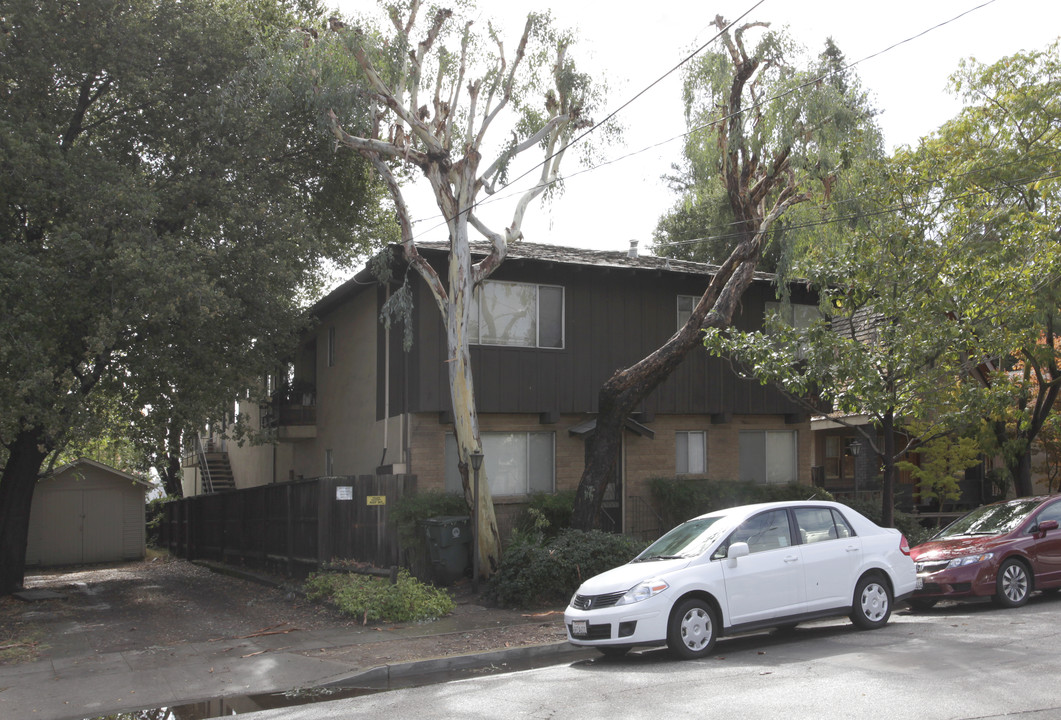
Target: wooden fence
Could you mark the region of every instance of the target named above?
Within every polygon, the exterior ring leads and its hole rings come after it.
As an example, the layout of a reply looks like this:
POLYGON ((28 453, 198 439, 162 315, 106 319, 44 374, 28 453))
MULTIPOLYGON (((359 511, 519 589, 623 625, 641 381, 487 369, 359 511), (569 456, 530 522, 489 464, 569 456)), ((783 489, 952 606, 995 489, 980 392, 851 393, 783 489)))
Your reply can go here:
POLYGON ((175 555, 189 559, 207 559, 265 569, 291 576, 302 576, 329 561, 347 559, 383 567, 400 564, 396 527, 388 521, 388 509, 405 494, 415 492, 416 476, 366 476, 330 477, 281 483, 187 498, 166 503, 160 541, 175 555))

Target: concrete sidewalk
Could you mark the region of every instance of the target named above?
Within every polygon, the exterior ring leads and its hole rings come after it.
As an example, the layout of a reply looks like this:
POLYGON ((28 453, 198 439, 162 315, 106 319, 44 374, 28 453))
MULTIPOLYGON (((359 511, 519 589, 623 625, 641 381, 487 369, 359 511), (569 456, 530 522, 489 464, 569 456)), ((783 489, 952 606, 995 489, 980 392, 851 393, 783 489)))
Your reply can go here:
MULTIPOLYGON (((159 645, 131 651, 98 653, 79 638, 76 624, 50 640, 63 645, 50 659, 17 665, 0 666, 0 719, 78 720, 140 709, 193 705, 198 717, 252 711, 284 704, 272 693, 316 694, 320 688, 360 688, 383 689, 440 681, 460 671, 483 671, 532 663, 547 664, 586 656, 588 652, 559 641, 525 647, 505 648, 504 631, 518 624, 512 617, 500 625, 496 613, 485 611, 418 625, 374 631, 370 628, 279 632, 238 638, 159 645), (478 631, 486 632, 489 651, 440 657, 421 656, 409 661, 410 654, 433 646, 424 639, 453 640, 478 631), (380 663, 377 659, 389 656, 403 660, 380 663), (488 639, 496 634, 499 640, 492 646, 488 639)), ((562 638, 562 619, 552 615, 547 622, 556 626, 553 637, 562 638)), ((541 626, 541 619, 526 619, 524 624, 541 626)))

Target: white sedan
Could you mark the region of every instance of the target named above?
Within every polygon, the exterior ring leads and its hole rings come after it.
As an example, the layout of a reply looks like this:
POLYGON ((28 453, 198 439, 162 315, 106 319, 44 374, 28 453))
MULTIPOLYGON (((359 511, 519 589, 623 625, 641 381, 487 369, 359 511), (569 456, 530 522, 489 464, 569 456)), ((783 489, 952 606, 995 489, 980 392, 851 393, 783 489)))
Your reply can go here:
POLYGON ((908 597, 915 589, 916 575, 907 540, 898 530, 880 527, 850 508, 832 501, 774 502, 730 508, 700 516, 677 526, 628 563, 587 580, 578 589, 565 612, 565 623, 570 643, 597 648, 607 655, 620 655, 637 645, 666 645, 682 659, 709 655, 718 637, 764 628, 793 626, 801 621, 847 614, 855 625, 866 630, 881 627, 888 622, 893 602, 908 597))

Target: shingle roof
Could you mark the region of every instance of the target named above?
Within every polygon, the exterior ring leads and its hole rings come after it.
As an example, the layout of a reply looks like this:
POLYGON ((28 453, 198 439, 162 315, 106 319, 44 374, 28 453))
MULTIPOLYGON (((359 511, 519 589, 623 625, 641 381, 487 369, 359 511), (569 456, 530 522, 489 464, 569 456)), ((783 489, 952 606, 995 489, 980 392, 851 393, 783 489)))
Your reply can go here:
MULTIPOLYGON (((521 260, 605 268, 622 268, 638 271, 665 272, 686 275, 709 276, 718 270, 717 265, 639 254, 632 258, 626 252, 595 250, 521 241, 508 245, 507 260, 521 260)), ((349 296, 377 283, 366 267, 316 303, 310 310, 313 315, 323 314, 349 296)), ((448 252, 450 244, 446 241, 424 241, 417 243, 417 248, 427 256, 448 252)), ((489 250, 489 244, 472 242, 472 255, 485 256, 489 250)), ((756 272, 753 279, 763 282, 773 282, 777 277, 770 273, 756 272)), ((394 255, 400 258, 400 249, 394 255)))
MULTIPOLYGON (((507 259, 520 259, 588 266, 671 272, 696 275, 710 275, 719 269, 717 265, 639 254, 632 258, 626 252, 594 250, 521 241, 508 245, 507 259)), ((448 251, 449 245, 445 240, 417 243, 418 248, 439 251, 448 251)), ((472 243, 472 250, 474 255, 485 255, 490 247, 485 243, 472 243)), ((768 273, 756 272, 755 280, 773 281, 776 276, 768 273)))

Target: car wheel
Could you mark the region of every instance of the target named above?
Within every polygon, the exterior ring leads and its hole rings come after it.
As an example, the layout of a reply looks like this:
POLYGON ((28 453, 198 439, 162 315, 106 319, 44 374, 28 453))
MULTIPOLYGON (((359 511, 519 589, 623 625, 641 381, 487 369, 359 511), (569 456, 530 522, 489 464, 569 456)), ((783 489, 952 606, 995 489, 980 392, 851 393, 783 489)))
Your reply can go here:
POLYGON ((716 612, 710 604, 700 598, 690 598, 678 604, 672 611, 668 626, 667 643, 670 650, 682 659, 693 659, 703 657, 709 654, 713 648, 718 635, 718 622, 716 612))
POLYGON ((868 630, 883 627, 888 621, 891 611, 892 598, 890 589, 882 577, 876 574, 863 575, 856 585, 850 619, 859 628, 868 630))
POLYGON ((909 598, 907 601, 910 606, 913 610, 923 612, 928 611, 935 607, 938 601, 936 598, 909 598))
POLYGON ((1006 561, 1001 565, 996 580, 996 588, 995 601, 1000 607, 1013 608, 1024 605, 1028 600, 1031 590, 1031 581, 1026 566, 1018 560, 1011 559, 1006 561))
POLYGON ((608 646, 598 646, 597 649, 605 658, 619 658, 625 656, 631 648, 631 646, 623 645, 619 646, 612 645, 608 646))

